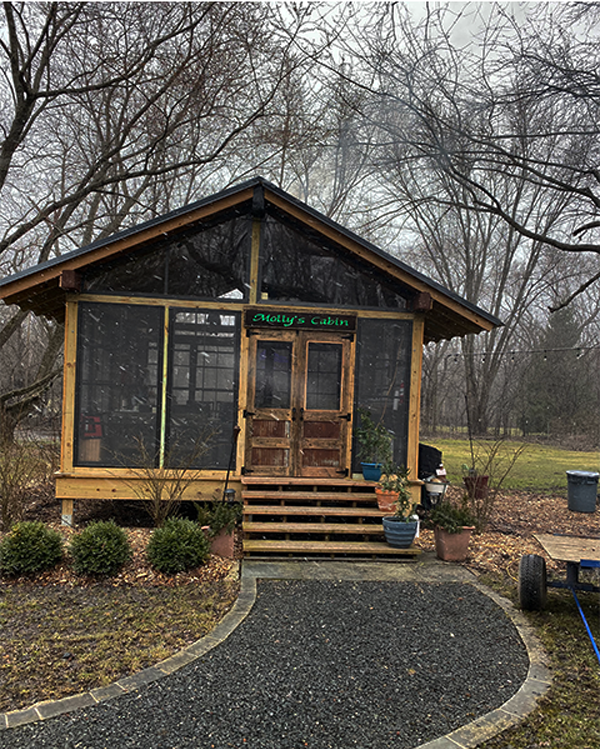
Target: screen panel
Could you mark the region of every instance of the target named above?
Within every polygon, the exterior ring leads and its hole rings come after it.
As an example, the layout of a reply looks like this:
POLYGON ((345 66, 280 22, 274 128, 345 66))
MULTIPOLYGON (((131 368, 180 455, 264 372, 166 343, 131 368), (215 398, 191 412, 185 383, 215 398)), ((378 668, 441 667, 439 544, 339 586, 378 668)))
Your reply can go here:
MULTIPOLYGON (((407 449, 412 340, 412 322, 408 320, 360 319, 358 329, 355 398, 355 414, 359 408, 365 408, 369 410, 374 421, 383 423, 393 435, 393 451, 394 459, 398 465, 406 465, 407 449)), ((360 472, 360 463, 357 456, 356 445, 353 447, 353 471, 360 472)))
POLYGON ((168 388, 168 441, 166 463, 203 468, 227 469, 230 460, 233 428, 237 421, 238 358, 240 315, 211 310, 172 310, 170 321, 170 342, 168 388))
POLYGON ((138 305, 80 303, 78 322, 78 359, 74 465, 120 466, 138 464, 143 454, 153 459, 157 456, 160 403, 159 373, 162 369, 162 346, 163 312, 161 308, 138 305))

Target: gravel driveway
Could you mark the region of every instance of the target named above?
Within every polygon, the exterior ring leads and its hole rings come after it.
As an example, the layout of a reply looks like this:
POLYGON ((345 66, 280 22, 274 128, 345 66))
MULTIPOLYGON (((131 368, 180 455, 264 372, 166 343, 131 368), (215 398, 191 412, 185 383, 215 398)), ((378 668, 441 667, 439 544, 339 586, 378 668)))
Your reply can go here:
POLYGON ((0 749, 225 749, 231 747, 238 749, 410 749, 456 728, 501 705, 519 689, 527 674, 528 656, 513 624, 494 602, 469 584, 367 581, 301 580, 258 580, 258 597, 250 614, 226 641, 192 664, 144 688, 99 705, 59 717, 0 732, 0 749))

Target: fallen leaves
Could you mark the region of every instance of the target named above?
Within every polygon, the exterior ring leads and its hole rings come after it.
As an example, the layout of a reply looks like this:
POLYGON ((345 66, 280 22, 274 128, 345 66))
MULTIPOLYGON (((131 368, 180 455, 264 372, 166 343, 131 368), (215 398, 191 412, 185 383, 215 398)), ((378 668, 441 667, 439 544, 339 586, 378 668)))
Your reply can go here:
MULTIPOLYGON (((524 492, 505 492, 498 495, 489 526, 483 533, 471 537, 469 552, 465 565, 477 573, 497 573, 506 574, 516 582, 520 557, 527 554, 537 554, 545 558, 549 572, 563 573, 565 564, 551 560, 533 536, 537 533, 600 537, 599 513, 583 513, 569 511, 567 498, 524 492)), ((419 542, 421 548, 430 551, 434 550, 433 531, 422 530, 419 542)))

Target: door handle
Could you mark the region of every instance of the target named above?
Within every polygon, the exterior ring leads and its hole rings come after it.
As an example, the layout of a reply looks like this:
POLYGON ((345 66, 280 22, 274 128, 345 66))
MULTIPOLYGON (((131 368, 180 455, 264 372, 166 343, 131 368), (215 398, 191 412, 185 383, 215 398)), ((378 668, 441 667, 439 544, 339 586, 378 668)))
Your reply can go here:
POLYGON ((350 413, 344 415, 340 415, 340 419, 343 420, 350 422, 352 418, 352 414, 350 413))
POLYGON ((291 421, 295 421, 296 419, 296 408, 294 407, 292 408, 291 417, 291 421))
POLYGON ((299 410, 299 420, 302 421, 303 421, 304 415, 304 409, 301 407, 299 410))

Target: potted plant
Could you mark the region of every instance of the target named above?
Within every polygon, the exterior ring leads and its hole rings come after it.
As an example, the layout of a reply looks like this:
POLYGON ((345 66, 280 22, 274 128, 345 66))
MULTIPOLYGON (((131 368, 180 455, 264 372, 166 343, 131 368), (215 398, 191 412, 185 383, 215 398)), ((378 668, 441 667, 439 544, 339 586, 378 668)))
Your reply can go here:
POLYGON ((394 515, 386 516, 382 519, 385 537, 389 545, 395 548, 406 548, 410 547, 417 533, 419 520, 417 516, 413 514, 415 506, 408 488, 408 473, 407 469, 388 464, 380 483, 384 483, 395 496, 394 504, 396 509, 394 515))
POLYGON ((406 487, 407 471, 403 468, 395 466, 391 460, 385 463, 381 469, 381 474, 375 489, 379 510, 387 512, 394 512, 397 506, 400 494, 407 491, 406 487))
POLYGON ((355 431, 358 447, 358 451, 361 462, 363 476, 366 480, 377 481, 381 478, 382 464, 391 462, 392 450, 392 436, 383 423, 374 423, 369 409, 359 408, 358 412, 360 419, 360 424, 355 431))
POLYGON ((242 517, 243 506, 241 502, 233 502, 225 501, 215 498, 210 504, 195 503, 199 525, 201 525, 209 541, 211 553, 228 558, 233 558, 235 551, 235 539, 234 530, 236 525, 242 517))
POLYGON ((441 502, 432 508, 429 519, 434 529, 436 556, 445 561, 464 561, 467 555, 470 538, 476 523, 467 506, 467 497, 461 504, 457 505, 447 500, 441 502))

